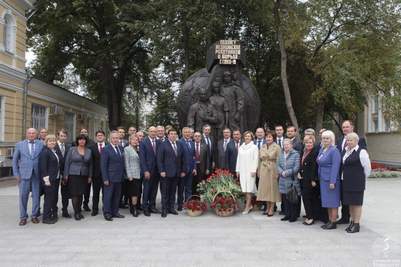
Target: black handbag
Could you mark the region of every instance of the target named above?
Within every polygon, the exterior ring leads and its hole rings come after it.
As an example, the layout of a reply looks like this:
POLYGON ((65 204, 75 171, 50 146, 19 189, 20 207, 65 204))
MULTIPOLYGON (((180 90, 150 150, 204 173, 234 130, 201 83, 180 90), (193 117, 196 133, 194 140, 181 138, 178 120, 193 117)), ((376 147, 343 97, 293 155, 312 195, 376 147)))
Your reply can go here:
MULTIPOLYGON (((288 201, 292 204, 297 204, 298 202, 298 193, 296 188, 294 184, 295 183, 292 183, 289 189, 289 190, 286 195, 288 201)), ((291 180, 294 181, 294 180, 295 179, 291 180)))

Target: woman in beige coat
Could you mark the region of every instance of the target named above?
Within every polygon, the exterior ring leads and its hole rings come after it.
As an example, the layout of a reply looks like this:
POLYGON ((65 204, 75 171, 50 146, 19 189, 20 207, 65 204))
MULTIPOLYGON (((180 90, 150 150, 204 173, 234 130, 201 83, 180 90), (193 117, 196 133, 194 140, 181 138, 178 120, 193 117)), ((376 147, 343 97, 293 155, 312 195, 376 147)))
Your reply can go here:
POLYGON ((274 142, 274 133, 269 131, 266 134, 266 144, 260 149, 259 156, 260 160, 258 169, 259 183, 257 195, 257 201, 263 201, 267 202, 267 216, 273 216, 275 203, 281 201, 278 184, 277 161, 279 157, 281 152, 281 147, 274 142))

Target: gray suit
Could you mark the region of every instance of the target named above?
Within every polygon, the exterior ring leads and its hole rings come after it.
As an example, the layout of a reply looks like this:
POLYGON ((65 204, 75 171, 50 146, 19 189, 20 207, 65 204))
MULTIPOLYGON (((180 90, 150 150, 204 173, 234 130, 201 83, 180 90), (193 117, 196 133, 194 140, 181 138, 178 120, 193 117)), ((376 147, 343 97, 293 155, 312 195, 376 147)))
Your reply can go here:
POLYGON ((139 156, 137 152, 132 146, 128 146, 124 148, 124 156, 126 173, 126 177, 137 179, 140 179, 140 161, 139 156))
POLYGON ((29 196, 30 190, 32 193, 32 217, 38 217, 39 215, 40 200, 39 155, 43 148, 43 143, 39 140, 34 140, 32 145, 27 140, 17 142, 13 156, 13 172, 14 176, 18 176, 21 180, 19 184, 19 199, 20 219, 28 219, 27 208, 27 204, 29 196))

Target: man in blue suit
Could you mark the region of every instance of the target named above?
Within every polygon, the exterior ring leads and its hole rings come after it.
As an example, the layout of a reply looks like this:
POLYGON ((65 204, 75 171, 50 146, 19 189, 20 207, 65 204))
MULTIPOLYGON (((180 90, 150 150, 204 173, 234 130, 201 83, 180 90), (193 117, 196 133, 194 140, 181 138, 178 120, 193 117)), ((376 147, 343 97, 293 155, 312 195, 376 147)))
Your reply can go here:
POLYGON ((191 197, 192 193, 192 186, 193 176, 196 175, 195 156, 195 146, 193 141, 191 138, 192 133, 192 129, 188 127, 184 127, 182 130, 183 137, 178 141, 183 149, 183 152, 185 160, 185 164, 184 169, 186 174, 183 178, 179 178, 178 185, 178 190, 177 203, 178 211, 182 211, 184 197, 183 196, 185 190, 185 202, 191 197))
POLYGON ((161 215, 164 219, 167 215, 167 212, 175 215, 179 215, 178 214, 174 207, 175 201, 175 196, 177 188, 178 178, 182 179, 186 175, 185 170, 185 160, 183 150, 181 144, 177 142, 177 132, 173 129, 168 129, 168 140, 162 143, 162 144, 157 152, 157 166, 160 173, 160 180, 162 200, 162 213, 161 215))
POLYGON ((26 139, 17 143, 15 149, 13 156, 13 174, 16 176, 19 189, 19 200, 20 220, 19 225, 21 226, 26 225, 28 216, 27 211, 27 204, 30 192, 32 192, 32 223, 39 223, 40 191, 39 155, 43 147, 43 142, 37 139, 37 130, 33 128, 29 128, 26 132, 26 139))
POLYGON ((148 137, 144 138, 140 145, 140 154, 139 152, 141 173, 143 177, 143 197, 142 202, 144 214, 145 216, 149 216, 153 213, 160 213, 160 211, 156 209, 156 199, 160 177, 157 168, 157 152, 162 142, 156 138, 157 134, 157 130, 155 126, 151 126, 148 130, 148 137))
POLYGON ((101 154, 101 170, 103 181, 104 186, 103 193, 103 209, 104 217, 107 221, 111 221, 115 218, 124 218, 124 216, 119 213, 119 209, 121 190, 121 184, 123 180, 124 174, 124 155, 123 150, 121 146, 119 146, 119 135, 118 131, 112 131, 110 137, 110 144, 106 145, 101 154))
MULTIPOLYGON (((344 120, 342 123, 342 134, 343 134, 338 140, 336 146, 342 156, 344 155, 346 146, 347 146, 345 136, 349 134, 350 133, 354 132, 354 127, 353 123, 349 120, 344 120)), ((348 205, 342 205, 341 210, 341 219, 337 221, 337 224, 348 224, 350 220, 350 216, 349 207, 348 205)), ((365 138, 361 137, 360 138, 358 144, 358 146, 362 149, 368 150, 367 149, 367 144, 365 138)), ((342 200, 342 196, 341 194, 341 198, 342 200)), ((342 194, 342 189, 341 192, 342 194)))

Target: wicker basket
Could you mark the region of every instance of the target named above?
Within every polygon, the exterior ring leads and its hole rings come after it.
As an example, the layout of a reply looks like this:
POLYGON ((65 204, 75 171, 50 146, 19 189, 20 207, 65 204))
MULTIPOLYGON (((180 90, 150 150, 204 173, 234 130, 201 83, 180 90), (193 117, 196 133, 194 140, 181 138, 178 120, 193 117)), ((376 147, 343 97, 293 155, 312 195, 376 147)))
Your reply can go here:
MULTIPOLYGON (((226 209, 218 209, 217 207, 214 209, 217 216, 222 217, 228 217, 234 215, 236 208, 234 207, 226 209)), ((217 196, 222 193, 229 193, 235 202, 236 200, 236 199, 232 193, 227 191, 228 192, 222 192, 224 191, 216 193, 216 194, 213 198, 213 202, 214 202, 217 196)))
MULTIPOLYGON (((204 211, 202 210, 197 210, 193 211, 193 210, 187 208, 186 211, 187 215, 191 217, 197 217, 203 214, 204 211)), ((198 195, 193 195, 186 201, 189 201, 195 198, 198 198, 200 202, 202 202, 201 197, 198 195)))

